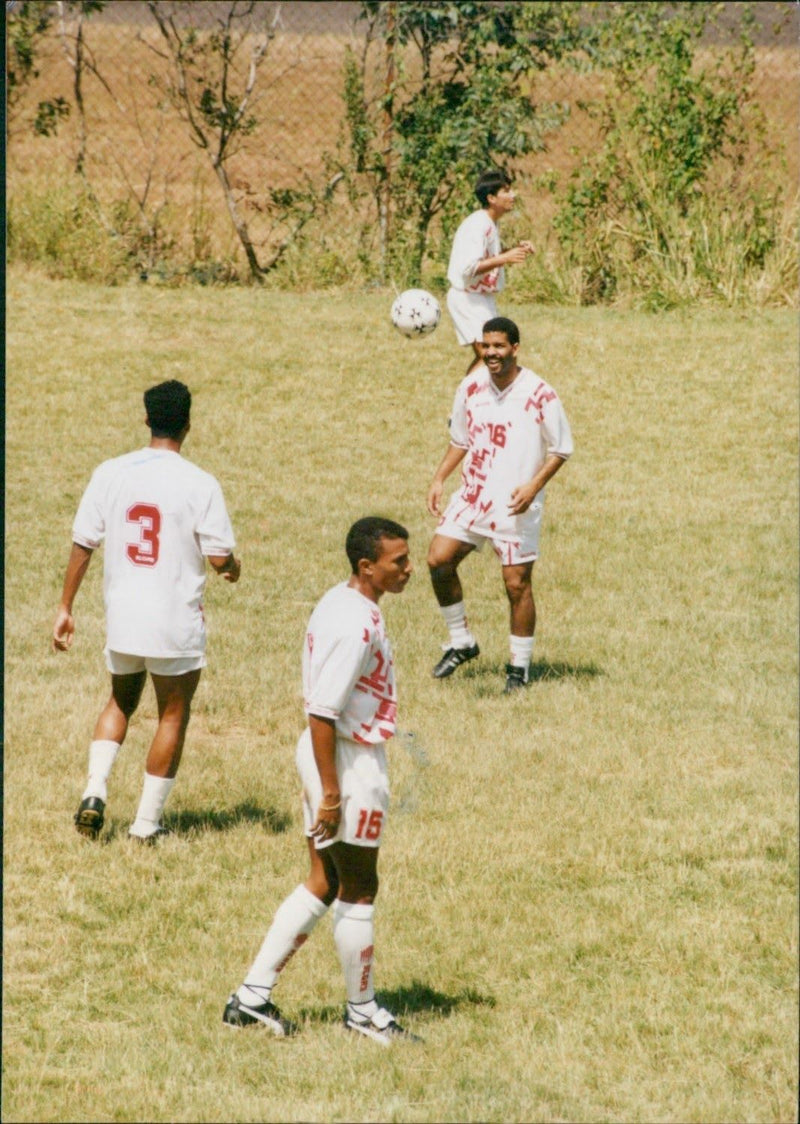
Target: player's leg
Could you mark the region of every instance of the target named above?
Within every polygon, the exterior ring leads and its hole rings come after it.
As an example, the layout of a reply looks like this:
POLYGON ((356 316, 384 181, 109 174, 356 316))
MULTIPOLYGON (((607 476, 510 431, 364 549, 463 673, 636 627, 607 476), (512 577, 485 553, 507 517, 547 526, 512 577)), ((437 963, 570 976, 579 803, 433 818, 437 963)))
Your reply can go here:
POLYGON ((436 533, 431 541, 427 559, 433 590, 449 635, 449 642, 442 657, 433 670, 434 678, 445 678, 452 674, 456 668, 479 654, 477 642, 468 625, 458 567, 465 557, 475 549, 475 545, 436 533))
POLYGON ((448 292, 446 300, 447 306, 455 327, 457 341, 461 347, 471 349, 471 356, 467 367, 466 374, 470 373, 483 362, 482 343, 483 324, 489 319, 497 314, 494 300, 485 296, 451 288, 448 292))
POLYGON ((392 1014, 379 1006, 375 996, 373 979, 375 902, 379 885, 377 870, 379 851, 387 820, 389 801, 389 782, 385 746, 363 747, 339 738, 337 742, 337 772, 340 782, 342 817, 335 842, 327 846, 336 869, 339 883, 338 895, 331 909, 334 939, 344 974, 347 999, 345 1022, 347 1028, 387 1045, 396 1037, 413 1038, 401 1028, 392 1014))
POLYGON ((88 838, 97 838, 104 822, 104 811, 107 798, 107 783, 117 754, 125 738, 130 718, 138 706, 146 678, 146 673, 143 669, 137 672, 122 674, 111 673, 111 694, 96 722, 89 749, 88 780, 74 821, 78 832, 88 838))
POLYGON ((506 668, 507 674, 506 693, 526 684, 528 680, 533 647, 536 619, 535 603, 532 588, 533 561, 510 565, 503 565, 502 572, 510 610, 510 662, 506 668))
POLYGON ((158 710, 158 724, 146 761, 142 794, 134 823, 129 830, 129 834, 139 839, 150 840, 162 832, 160 821, 164 806, 173 786, 180 761, 191 711, 191 703, 200 680, 201 672, 200 668, 180 674, 167 675, 151 672, 158 710))
POLYGON ((465 374, 468 375, 479 366, 483 363, 483 349, 482 340, 477 339, 472 341, 472 349, 474 354, 467 367, 465 374))
POLYGON ((223 1023, 237 1027, 263 1025, 279 1036, 293 1033, 296 1028, 283 1017, 271 1001, 271 993, 281 973, 295 953, 306 941, 335 898, 339 887, 338 875, 329 849, 318 850, 314 840, 308 834, 314 818, 311 805, 321 799, 321 786, 313 757, 309 732, 305 731, 299 740, 297 748, 297 763, 303 785, 303 815, 309 855, 309 874, 304 884, 299 884, 278 908, 257 955, 238 990, 230 996, 223 1014, 223 1023))

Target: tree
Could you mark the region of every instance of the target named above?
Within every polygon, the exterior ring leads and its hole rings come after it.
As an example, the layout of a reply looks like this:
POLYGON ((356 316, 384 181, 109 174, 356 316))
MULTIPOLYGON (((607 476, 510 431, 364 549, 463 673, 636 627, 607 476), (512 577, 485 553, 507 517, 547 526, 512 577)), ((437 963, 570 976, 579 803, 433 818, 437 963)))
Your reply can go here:
MULTIPOLYGON (((28 0, 17 7, 7 6, 6 63, 6 110, 10 136, 12 132, 11 124, 18 115, 22 98, 28 86, 39 74, 37 60, 42 44, 49 32, 54 13, 49 5, 28 0)), ((69 105, 62 96, 38 102, 35 115, 30 124, 36 134, 43 136, 53 135, 57 130, 59 122, 69 114, 69 105)))
POLYGON ((345 64, 345 97, 351 159, 354 169, 363 175, 377 200, 388 189, 395 218, 389 251, 407 284, 418 283, 434 217, 468 204, 476 174, 489 165, 506 166, 524 154, 544 149, 546 133, 561 125, 569 109, 563 104, 536 105, 533 96, 536 73, 574 47, 579 38, 578 3, 428 2, 424 0, 362 0, 361 18, 368 22, 367 46, 359 64, 351 52, 345 64), (387 62, 370 62, 369 44, 377 38, 397 45, 396 57, 392 55, 392 80, 381 82, 375 71, 387 62), (387 105, 392 113, 390 125, 385 120, 387 105))
POLYGON ((95 13, 102 11, 106 4, 105 0, 81 0, 77 3, 66 0, 59 0, 56 6, 59 13, 59 29, 63 52, 74 73, 73 88, 75 101, 78 111, 79 128, 78 149, 75 166, 78 173, 83 175, 86 156, 87 132, 83 85, 84 76, 87 71, 95 76, 107 90, 111 92, 106 81, 102 76, 92 53, 86 43, 84 33, 84 20, 95 13), (74 29, 70 26, 69 19, 74 16, 74 29))
POLYGON ((255 26, 261 6, 253 1, 215 6, 221 11, 211 32, 178 25, 173 7, 155 0, 148 0, 148 6, 160 30, 165 52, 159 52, 171 67, 165 88, 171 103, 176 107, 194 144, 207 156, 223 192, 230 219, 244 251, 252 279, 258 281, 275 266, 302 229, 329 200, 342 175, 334 176, 320 193, 307 176, 305 187, 270 189, 265 210, 271 211, 287 222, 290 229, 272 249, 269 261, 261 262, 231 182, 228 163, 259 123, 254 110, 257 78, 277 26, 281 9, 276 9, 271 25, 255 26))
MULTIPOLYGON (((752 18, 745 6, 736 50, 699 51, 703 36, 720 5, 703 2, 677 4, 628 0, 606 5, 601 16, 585 28, 584 47, 589 63, 601 74, 603 93, 587 107, 598 122, 601 140, 575 170, 555 220, 555 228, 573 263, 583 270, 583 300, 591 301, 613 297, 623 273, 630 273, 639 261, 676 261, 676 242, 692 243, 692 218, 714 198, 713 177, 727 167, 726 194, 733 207, 736 196, 744 212, 745 201, 740 182, 748 157, 761 140, 758 119, 745 117, 754 66, 753 44, 749 34, 752 18)), ((755 228, 746 239, 757 256, 768 248, 756 205, 755 228)), ((695 270, 692 254, 684 260, 695 270)))

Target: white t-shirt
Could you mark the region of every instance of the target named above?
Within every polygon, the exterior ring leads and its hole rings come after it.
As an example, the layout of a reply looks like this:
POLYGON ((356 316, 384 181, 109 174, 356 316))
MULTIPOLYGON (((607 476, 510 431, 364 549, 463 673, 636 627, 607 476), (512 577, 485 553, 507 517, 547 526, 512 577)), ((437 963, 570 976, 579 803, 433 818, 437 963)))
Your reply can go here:
POLYGON ((82 498, 73 526, 73 542, 94 550, 105 540, 104 579, 108 649, 128 654, 157 657, 201 656, 206 648, 202 601, 206 577, 205 555, 228 555, 236 545, 221 489, 215 478, 175 452, 147 447, 104 462, 94 472, 82 498))
POLYGON ((500 267, 476 276, 474 270, 481 260, 501 254, 501 246, 498 228, 486 210, 480 209, 468 216, 459 226, 453 242, 447 274, 450 284, 455 289, 477 294, 493 294, 503 290, 505 279, 504 267, 500 267))
MULTIPOLYGON (((567 459, 573 451, 571 431, 561 403, 553 389, 530 369, 522 367, 513 382, 502 392, 497 390, 486 367, 480 366, 463 379, 456 391, 450 423, 451 444, 468 450, 462 462, 462 484, 448 507, 448 512, 467 528, 496 539, 516 539, 529 521, 533 523, 540 515, 531 509, 517 517, 508 513, 512 490, 533 478, 550 453, 567 459)), ((540 506, 544 498, 543 488, 536 499, 540 506)))
POLYGON ((373 745, 384 742, 394 735, 396 727, 397 700, 392 653, 381 612, 377 604, 343 582, 330 589, 317 604, 308 623, 302 661, 304 705, 307 714, 334 719, 338 736, 364 745, 373 745))

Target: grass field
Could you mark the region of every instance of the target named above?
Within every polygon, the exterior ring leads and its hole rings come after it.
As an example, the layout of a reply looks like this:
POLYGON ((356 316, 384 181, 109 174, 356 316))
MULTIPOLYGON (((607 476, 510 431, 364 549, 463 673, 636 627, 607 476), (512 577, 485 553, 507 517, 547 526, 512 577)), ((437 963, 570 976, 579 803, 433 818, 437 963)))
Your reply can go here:
POLYGON ((539 611, 534 682, 521 698, 501 696, 508 620, 496 562, 488 555, 464 563, 466 602, 483 656, 445 684, 429 677, 444 637, 423 564, 431 530, 424 494, 446 444, 447 411, 464 362, 447 319, 429 340, 405 342, 388 325, 389 293, 298 295, 236 289, 92 288, 12 270, 8 276, 3 1054, 3 1121, 793 1121, 797 1119, 797 918, 798 323, 789 310, 745 315, 713 309, 682 315, 503 306, 522 326, 522 358, 557 387, 572 423, 577 453, 550 486, 535 586, 539 611), (285 972, 275 998, 304 1028, 291 1043, 222 1027, 222 1006, 253 958, 275 908, 306 871, 292 752, 302 723, 298 659, 306 618, 317 597, 347 572, 342 539, 353 518, 379 510, 407 524, 417 571, 406 594, 383 602, 397 660, 403 733, 390 748, 394 795, 376 917, 376 980, 381 997, 426 1043, 385 1052, 341 1030, 342 979, 327 920, 285 972), (208 580, 209 657, 166 821, 175 834, 152 850, 128 842, 155 706, 149 688, 112 776, 106 833, 95 847, 76 836, 71 819, 84 784, 88 736, 106 692, 100 559, 95 560, 76 604, 77 643, 66 657, 48 649, 76 505, 95 463, 145 442, 141 391, 165 377, 184 378, 196 397, 186 455, 221 478, 239 542, 244 572, 239 586, 208 580))

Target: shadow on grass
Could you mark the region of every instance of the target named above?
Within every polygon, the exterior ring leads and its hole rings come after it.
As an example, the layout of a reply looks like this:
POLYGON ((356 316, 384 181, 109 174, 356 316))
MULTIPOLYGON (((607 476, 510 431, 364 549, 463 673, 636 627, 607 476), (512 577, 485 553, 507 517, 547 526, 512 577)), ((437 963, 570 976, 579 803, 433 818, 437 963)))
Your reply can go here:
MULTIPOLYGON (((184 810, 171 814, 165 813, 162 823, 171 835, 182 836, 189 836, 207 832, 224 832, 246 823, 260 824, 268 831, 274 834, 282 834, 292 826, 292 817, 288 814, 272 808, 264 808, 249 802, 243 802, 229 809, 217 810, 184 810)), ((113 820, 101 841, 106 844, 121 836, 127 839, 127 825, 123 821, 113 820)))
MULTIPOLYGON (((539 659, 531 663, 529 677, 531 683, 551 680, 582 679, 592 679, 603 675, 605 671, 593 662, 575 664, 562 661, 549 661, 539 659)), ((500 661, 478 660, 465 667, 460 674, 461 679, 472 681, 479 695, 489 697, 504 691, 506 663, 500 661)))
MULTIPOLYGON (((378 989, 376 996, 378 1003, 388 1009, 401 1021, 407 1016, 432 1013, 445 1017, 466 1008, 482 1006, 492 1008, 496 1005, 493 997, 481 994, 473 989, 467 988, 453 994, 444 994, 415 979, 409 986, 392 989, 378 989)), ((300 1009, 299 1014, 303 1021, 309 1023, 339 1023, 343 1021, 344 999, 340 1005, 300 1009)))

